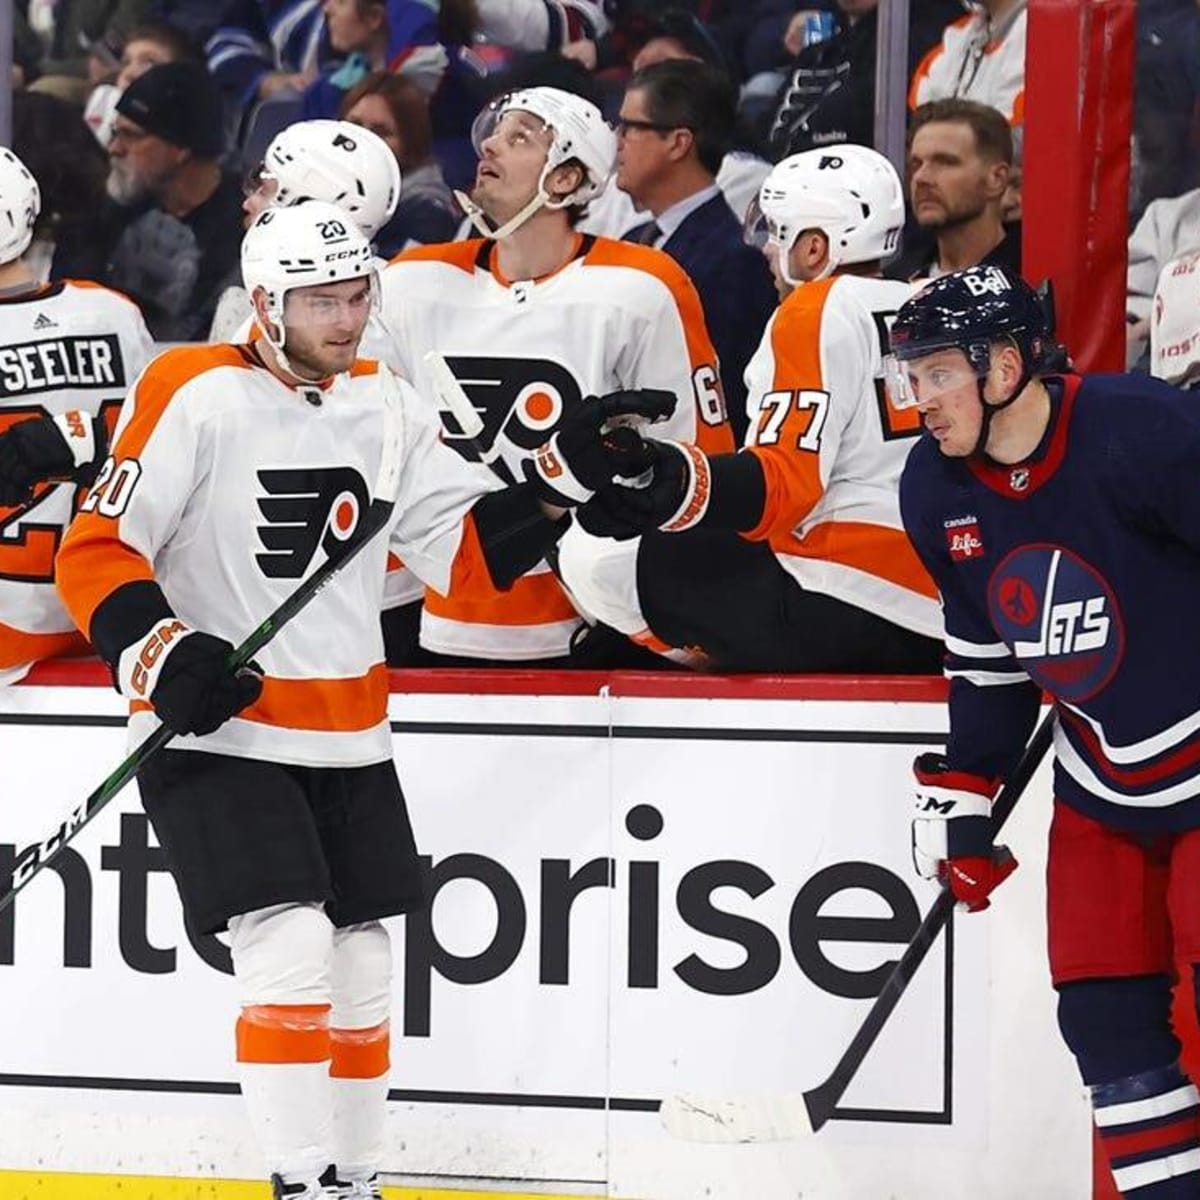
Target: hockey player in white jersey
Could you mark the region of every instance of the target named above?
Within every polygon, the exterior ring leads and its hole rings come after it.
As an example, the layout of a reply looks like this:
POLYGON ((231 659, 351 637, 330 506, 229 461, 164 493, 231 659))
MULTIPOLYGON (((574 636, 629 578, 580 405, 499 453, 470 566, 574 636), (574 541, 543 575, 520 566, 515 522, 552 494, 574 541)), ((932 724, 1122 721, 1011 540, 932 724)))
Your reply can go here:
MULTIPOLYGON (((227 930, 242 1005, 235 1038, 241 1087, 271 1172, 276 1199, 377 1198, 389 1073, 390 942, 380 919, 421 905, 421 871, 392 756, 379 612, 387 555, 396 550, 430 587, 488 598, 542 557, 559 533, 563 497, 533 482, 510 488, 443 445, 429 404, 376 363, 355 356, 377 289, 370 245, 340 208, 316 201, 262 213, 244 238, 242 268, 262 334, 253 344, 182 347, 159 356, 138 380, 122 411, 113 450, 59 553, 59 589, 132 705, 131 733, 138 741, 161 720, 179 736, 138 772, 143 802, 167 857, 192 929, 227 930), (251 669, 229 673, 230 650, 354 532, 367 509, 387 438, 395 436, 400 478, 389 535, 371 539, 320 597, 278 632, 251 669)), ((618 442, 600 434, 604 420, 625 409, 654 418, 662 406, 633 394, 588 405, 558 448, 565 472, 587 490, 643 462, 623 459, 618 442)))
POLYGON ((881 262, 895 251, 904 216, 902 185, 889 161, 871 149, 850 144, 797 154, 781 161, 764 182, 748 223, 764 236, 782 298, 746 371, 749 425, 745 448, 735 454, 710 455, 692 444, 661 444, 653 482, 643 489, 608 489, 578 513, 583 530, 616 535, 647 530, 631 557, 623 543, 583 538, 573 528, 558 547, 561 576, 581 607, 595 618, 672 658, 725 671, 935 671, 939 667, 941 622, 936 590, 903 531, 898 504, 898 478, 920 424, 889 406, 882 379, 890 319, 914 288, 880 277, 881 262))
POLYGON ((82 494, 79 485, 90 483, 107 452, 108 437, 125 391, 153 353, 152 340, 137 307, 130 299, 92 283, 68 280, 41 286, 26 258, 40 211, 40 192, 34 177, 11 150, 0 148, 0 685, 20 680, 37 660, 86 652, 87 648, 54 590, 54 555, 82 494))
MULTIPOLYGON (((430 350, 442 354, 483 422, 482 434, 468 438, 452 414, 443 414, 446 442, 472 461, 487 457, 506 480, 521 480, 532 466, 532 455, 589 397, 621 388, 663 388, 677 398, 663 431, 716 453, 733 448, 715 357, 696 290, 675 260, 653 248, 579 234, 573 224, 604 185, 615 164, 616 136, 592 103, 556 88, 535 87, 502 96, 479 116, 472 135, 480 160, 473 192, 458 197, 481 236, 473 240, 408 249, 393 259, 382 275, 384 324, 393 338, 391 362, 424 393, 435 391, 425 359, 430 350)), ((549 566, 543 562, 491 606, 478 605, 452 589, 445 598, 427 590, 420 625, 420 645, 443 661, 565 664, 581 620, 549 566)))
MULTIPOLYGON (((385 141, 370 130, 345 121, 320 119, 296 122, 283 129, 268 145, 262 162, 246 177, 244 209, 247 225, 264 210, 274 207, 287 207, 314 199, 333 203, 351 216, 359 229, 370 239, 392 217, 400 197, 401 177, 397 160, 385 141)), ((244 289, 234 286, 224 291, 214 317, 209 340, 239 342, 249 339, 252 323, 251 305, 244 289)), ((378 351, 371 338, 377 336, 369 326, 362 348, 365 354, 378 351)))

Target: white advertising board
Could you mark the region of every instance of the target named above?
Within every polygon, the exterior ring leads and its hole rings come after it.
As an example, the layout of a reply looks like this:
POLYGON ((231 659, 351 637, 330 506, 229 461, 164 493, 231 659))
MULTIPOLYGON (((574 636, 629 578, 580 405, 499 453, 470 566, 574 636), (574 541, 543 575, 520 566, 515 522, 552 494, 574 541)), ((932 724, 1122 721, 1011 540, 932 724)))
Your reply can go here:
MULTIPOLYGON (((594 695, 392 695, 397 761, 435 897, 429 913, 392 924, 397 943, 389 1170, 403 1177, 533 1181, 562 1191, 652 1200, 980 1196, 1067 1200, 1089 1196, 1089 1116, 1071 1062, 1057 1040, 1044 956, 1041 876, 1049 785, 1041 775, 1012 823, 1021 870, 987 917, 960 918, 928 958, 825 1130, 811 1142, 710 1148, 670 1138, 656 1118, 658 1101, 676 1092, 741 1095, 801 1092, 827 1077, 934 895, 911 874, 907 774, 913 754, 940 744, 945 707, 926 703, 594 695)), ((236 996, 220 941, 188 938, 164 863, 131 788, 0 919, 0 1019, 11 1032, 0 1060, 0 1167, 256 1178, 262 1171, 242 1117, 231 1058, 236 996)), ((21 687, 0 694, 0 877, 18 852, 103 779, 125 752, 119 701, 105 688, 21 687)))

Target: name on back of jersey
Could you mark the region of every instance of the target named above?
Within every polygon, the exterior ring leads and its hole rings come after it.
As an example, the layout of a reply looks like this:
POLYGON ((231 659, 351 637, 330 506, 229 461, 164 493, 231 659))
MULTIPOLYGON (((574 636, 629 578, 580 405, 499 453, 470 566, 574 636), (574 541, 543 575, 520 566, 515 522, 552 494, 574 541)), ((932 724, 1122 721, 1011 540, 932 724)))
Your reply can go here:
POLYGON ((0 401, 50 391, 67 386, 83 388, 124 388, 128 383, 118 335, 71 336, 0 346, 0 401))

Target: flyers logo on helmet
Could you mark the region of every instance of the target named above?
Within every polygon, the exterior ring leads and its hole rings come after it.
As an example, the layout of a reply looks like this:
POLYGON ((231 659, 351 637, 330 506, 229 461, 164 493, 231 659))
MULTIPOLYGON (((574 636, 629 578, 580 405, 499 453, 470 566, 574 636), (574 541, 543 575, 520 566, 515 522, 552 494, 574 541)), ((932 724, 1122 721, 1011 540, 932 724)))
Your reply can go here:
POLYGON ((443 411, 444 441, 472 462, 496 446, 512 460, 523 460, 543 445, 558 428, 565 413, 582 402, 581 386, 565 367, 548 359, 460 356, 447 356, 445 361, 482 419, 483 429, 473 444, 449 412, 443 411))
POLYGON ((256 528, 263 550, 254 557, 264 575, 274 579, 300 579, 306 574, 319 549, 329 558, 353 535, 370 503, 368 485, 358 470, 343 466, 260 470, 256 474, 265 494, 256 498, 257 506, 265 521, 256 528))

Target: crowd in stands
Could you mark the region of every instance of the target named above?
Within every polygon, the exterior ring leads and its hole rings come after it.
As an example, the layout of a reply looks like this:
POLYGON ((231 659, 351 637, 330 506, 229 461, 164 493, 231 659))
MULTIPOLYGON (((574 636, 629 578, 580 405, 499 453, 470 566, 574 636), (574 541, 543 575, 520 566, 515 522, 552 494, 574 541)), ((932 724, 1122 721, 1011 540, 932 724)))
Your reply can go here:
MULTIPOLYGON (((272 198, 270 153, 305 157, 311 140, 288 152, 287 133, 306 121, 347 122, 386 144, 402 181, 385 218, 361 221, 382 261, 475 236, 467 193, 478 187, 479 117, 513 89, 551 87, 596 104, 615 133, 611 176, 569 212, 572 235, 620 240, 670 257, 696 290, 736 446, 762 436, 761 415, 748 395, 752 361, 795 280, 748 240, 775 165, 807 152, 873 144, 879 0, 315 0, 15 0, 12 148, 40 186, 41 211, 27 259, 38 282, 85 278, 132 297, 159 344, 244 336, 251 311, 240 286, 239 247, 247 222, 272 198)), ((814 284, 850 269, 913 284, 982 262, 1020 270, 1026 0, 923 0, 910 6, 904 235, 865 270, 830 253, 814 284)), ((1129 278, 1129 361, 1182 382, 1200 373, 1200 354, 1166 353, 1199 274, 1200 202, 1194 147, 1200 135, 1200 12, 1193 0, 1142 0, 1138 7, 1137 86, 1129 278)), ((412 636, 393 633, 388 649, 396 663, 428 661, 412 636)), ((594 638, 584 665, 605 665, 594 638)))

